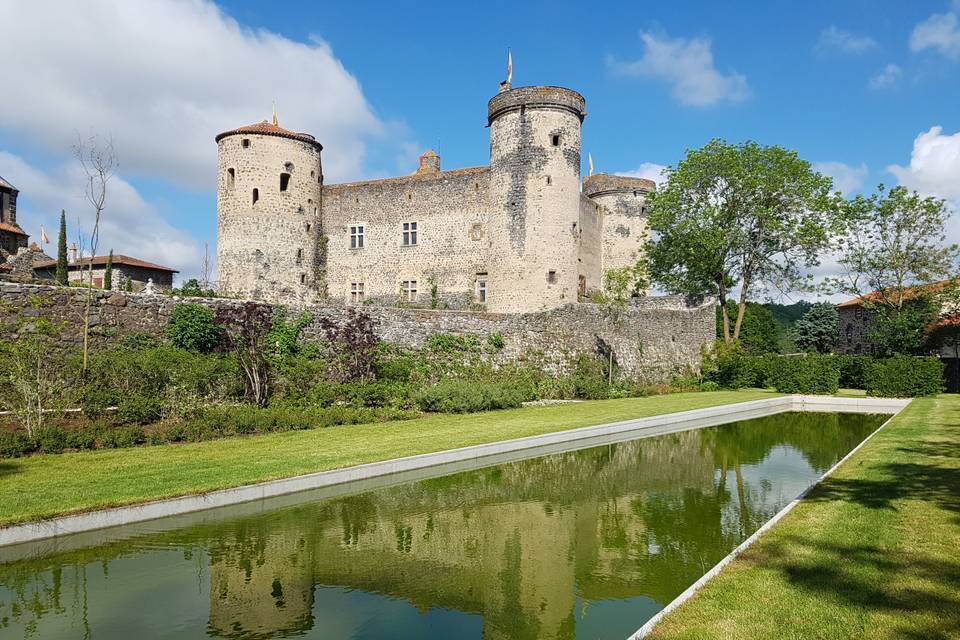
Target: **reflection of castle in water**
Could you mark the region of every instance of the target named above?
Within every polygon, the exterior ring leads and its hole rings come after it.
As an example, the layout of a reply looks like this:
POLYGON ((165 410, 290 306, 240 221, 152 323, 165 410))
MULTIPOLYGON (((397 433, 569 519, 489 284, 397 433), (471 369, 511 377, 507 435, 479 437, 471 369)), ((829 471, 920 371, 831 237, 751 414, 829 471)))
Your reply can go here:
MULTIPOLYGON (((146 608, 163 606, 153 598, 165 587, 178 594, 195 589, 199 575, 210 603, 191 610, 187 628, 219 637, 268 638, 311 633, 311 637, 328 637, 330 625, 350 616, 345 599, 330 607, 330 592, 377 595, 392 603, 407 603, 423 614, 446 609, 481 621, 484 638, 573 638, 596 603, 630 599, 629 631, 642 623, 635 606, 656 607, 670 601, 771 515, 785 498, 801 490, 784 483, 786 458, 773 462, 779 479, 771 486, 769 466, 777 451, 789 451, 797 482, 824 470, 877 425, 865 416, 813 416, 795 414, 548 456, 225 521, 202 524, 0 566, 0 631, 23 627, 25 637, 77 637, 77 618, 87 624, 88 603, 96 603, 98 616, 85 631, 102 638, 111 637, 103 616, 111 616, 117 588, 87 581, 87 572, 133 572, 136 587, 122 598, 146 608), (183 556, 182 565, 157 554, 157 548, 183 556), (58 636, 49 629, 69 629, 58 636), (154 577, 158 563, 165 569, 154 577)), ((377 609, 374 614, 395 623, 388 609, 377 609)))
MULTIPOLYGON (((723 534, 719 530, 721 502, 727 501, 714 490, 714 461, 699 432, 688 432, 664 438, 628 443, 512 464, 305 507, 266 521, 261 529, 240 528, 212 553, 210 630, 224 636, 268 635, 311 627, 314 585, 338 585, 405 599, 421 610, 440 607, 483 615, 485 638, 559 638, 572 636, 576 597, 588 601, 645 594, 665 602, 674 592, 660 577, 646 585, 660 553, 683 553, 684 543, 658 539, 657 530, 644 520, 657 505, 657 492, 685 486, 689 495, 674 496, 659 506, 658 513, 669 518, 671 507, 683 509, 707 496, 704 527, 719 535, 707 560, 712 563, 724 554, 723 534)), ((689 571, 679 570, 676 582, 682 585, 689 571)))

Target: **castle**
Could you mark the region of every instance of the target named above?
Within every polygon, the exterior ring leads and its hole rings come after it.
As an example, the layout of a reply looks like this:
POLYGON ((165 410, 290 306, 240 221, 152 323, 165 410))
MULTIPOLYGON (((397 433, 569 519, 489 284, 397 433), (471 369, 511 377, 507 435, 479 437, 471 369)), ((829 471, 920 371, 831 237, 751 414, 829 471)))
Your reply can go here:
POLYGON ((409 176, 331 185, 324 184, 321 158, 322 146, 312 135, 290 131, 266 121, 218 134, 218 262, 220 289, 226 294, 275 302, 311 302, 326 299, 348 303, 487 310, 502 313, 526 313, 558 308, 602 289, 605 272, 636 263, 646 237, 646 195, 656 187, 651 180, 602 174, 592 175, 581 183, 581 126, 586 114, 584 97, 570 89, 548 86, 514 88, 506 81, 488 104, 490 166, 442 171, 437 153, 425 152, 415 173, 409 176))

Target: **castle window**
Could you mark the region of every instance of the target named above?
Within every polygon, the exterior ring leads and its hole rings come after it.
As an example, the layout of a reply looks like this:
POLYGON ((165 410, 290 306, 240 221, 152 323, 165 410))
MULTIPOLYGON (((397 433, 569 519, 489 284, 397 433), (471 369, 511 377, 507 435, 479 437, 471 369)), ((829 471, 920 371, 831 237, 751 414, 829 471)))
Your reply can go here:
POLYGON ((412 194, 408 193, 407 196, 408 200, 412 200, 412 194))
POLYGON ((633 192, 634 197, 637 197, 638 195, 638 193, 635 189, 633 192))
POLYGON ((350 301, 356 303, 363 302, 365 297, 364 292, 364 282, 351 282, 350 301))
POLYGON ((403 227, 402 234, 402 242, 403 246, 412 246, 417 244, 417 222, 406 222, 401 226, 403 227))
POLYGON ((851 323, 848 323, 846 327, 846 339, 848 342, 852 341, 853 335, 853 327, 851 323))
POLYGON ((311 223, 307 222, 309 223, 306 223, 306 231, 308 234, 311 230, 311 223))
POLYGON ((235 185, 235 168, 228 168, 227 173, 227 186, 232 189, 235 185))
POLYGON ((306 282, 306 274, 302 273, 300 275, 300 282, 301 284, 305 284, 306 282))
POLYGON ((252 204, 255 204, 254 205, 258 202, 259 198, 259 190, 255 187, 252 191, 252 204))
POLYGON ((487 304, 487 295, 488 289, 486 276, 484 273, 483 276, 478 278, 476 284, 476 292, 477 302, 480 304, 487 304))
POLYGON ((401 297, 408 302, 416 302, 417 298, 417 280, 406 280, 401 283, 401 297))
POLYGON ((245 148, 249 148, 250 144, 250 140, 245 138, 246 139, 242 139, 242 147, 245 148))
POLYGON ((298 262, 302 261, 303 257, 303 252, 302 248, 297 248, 296 258, 298 262))
POLYGON ((311 170, 310 175, 311 178, 314 178, 316 174, 315 175, 315 171, 311 170))
POLYGON ((280 191, 284 192, 288 190, 291 174, 287 173, 280 173, 280 191))
POLYGON ((352 225, 350 228, 350 249, 362 249, 364 246, 364 225, 352 225))
POLYGON ((547 275, 547 279, 548 283, 553 284, 557 283, 557 272, 554 270, 550 270, 547 275))
POLYGON ((552 177, 549 175, 547 175, 546 178, 546 184, 549 185, 547 186, 552 185, 552 177))
POLYGON ((294 169, 294 165, 290 162, 286 162, 284 165, 285 171, 289 173, 292 173, 294 169))
POLYGON ((863 311, 862 307, 858 306, 855 309, 855 318, 858 320, 862 319, 863 311))
POLYGON ((551 137, 551 142, 553 146, 559 146, 560 144, 560 135, 558 134, 553 134, 551 137))

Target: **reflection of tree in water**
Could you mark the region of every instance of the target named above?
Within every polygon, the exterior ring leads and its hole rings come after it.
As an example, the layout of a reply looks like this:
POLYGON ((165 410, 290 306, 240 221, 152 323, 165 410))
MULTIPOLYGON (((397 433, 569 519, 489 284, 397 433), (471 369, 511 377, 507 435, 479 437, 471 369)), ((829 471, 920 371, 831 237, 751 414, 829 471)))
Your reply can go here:
POLYGON ((225 637, 261 637, 305 633, 314 627, 314 586, 338 586, 404 599, 422 611, 440 607, 483 615, 485 638, 575 637, 576 623, 573 613, 576 593, 585 601, 645 595, 665 604, 773 514, 770 488, 745 481, 742 467, 760 464, 775 446, 796 448, 817 472, 828 467, 879 423, 861 416, 792 414, 521 461, 348 497, 309 503, 260 515, 200 525, 0 567, 0 585, 11 590, 12 602, 4 603, 0 615, 35 627, 46 616, 62 616, 83 608, 88 594, 80 575, 117 557, 143 553, 159 544, 209 559, 210 587, 209 634, 225 637), (62 605, 62 574, 71 572, 72 602, 62 605), (735 478, 735 496, 727 488, 728 474, 735 478))

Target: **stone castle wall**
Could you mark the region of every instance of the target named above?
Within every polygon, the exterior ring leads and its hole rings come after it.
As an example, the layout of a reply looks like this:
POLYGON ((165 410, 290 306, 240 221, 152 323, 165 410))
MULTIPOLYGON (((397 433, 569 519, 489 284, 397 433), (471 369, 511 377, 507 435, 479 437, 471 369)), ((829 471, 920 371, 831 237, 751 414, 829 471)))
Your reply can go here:
MULTIPOLYGON (((616 361, 628 375, 664 378, 699 365, 702 348, 713 343, 715 332, 715 302, 711 299, 693 301, 677 296, 640 298, 620 311, 605 310, 595 304, 571 304, 557 309, 527 314, 515 314, 380 307, 361 308, 375 320, 379 337, 387 343, 413 348, 420 347, 433 333, 474 334, 484 337, 497 333, 503 335, 505 346, 495 357, 502 362, 535 359, 557 373, 564 370, 577 355, 613 352, 616 361)), ((186 302, 203 304, 213 309, 238 307, 243 301, 231 299, 178 298, 172 296, 96 291, 91 322, 93 344, 107 345, 124 335, 140 332, 162 335, 174 306, 186 302)), ((86 291, 52 286, 0 283, 0 322, 8 327, 40 316, 67 323, 64 341, 80 343, 86 291)), ((305 330, 305 338, 321 338, 320 317, 340 322, 346 318, 350 308, 344 305, 316 305, 290 308, 292 312, 305 308, 316 318, 305 330)))
POLYGON ((581 279, 580 284, 580 293, 585 294, 602 288, 604 271, 602 245, 602 239, 605 220, 604 210, 600 205, 581 193, 579 201, 579 220, 576 228, 578 253, 578 268, 581 279))
POLYGON ((489 243, 487 219, 489 170, 485 167, 452 171, 416 174, 401 178, 325 186, 323 190, 322 223, 327 242, 327 291, 332 302, 352 302, 353 283, 361 283, 367 303, 465 309, 481 303, 477 296, 477 280, 486 278, 489 243), (416 244, 403 245, 403 223, 416 223, 416 244), (417 299, 409 301, 400 292, 404 281, 417 282, 417 299), (363 225, 363 248, 352 248, 350 228, 363 225))

